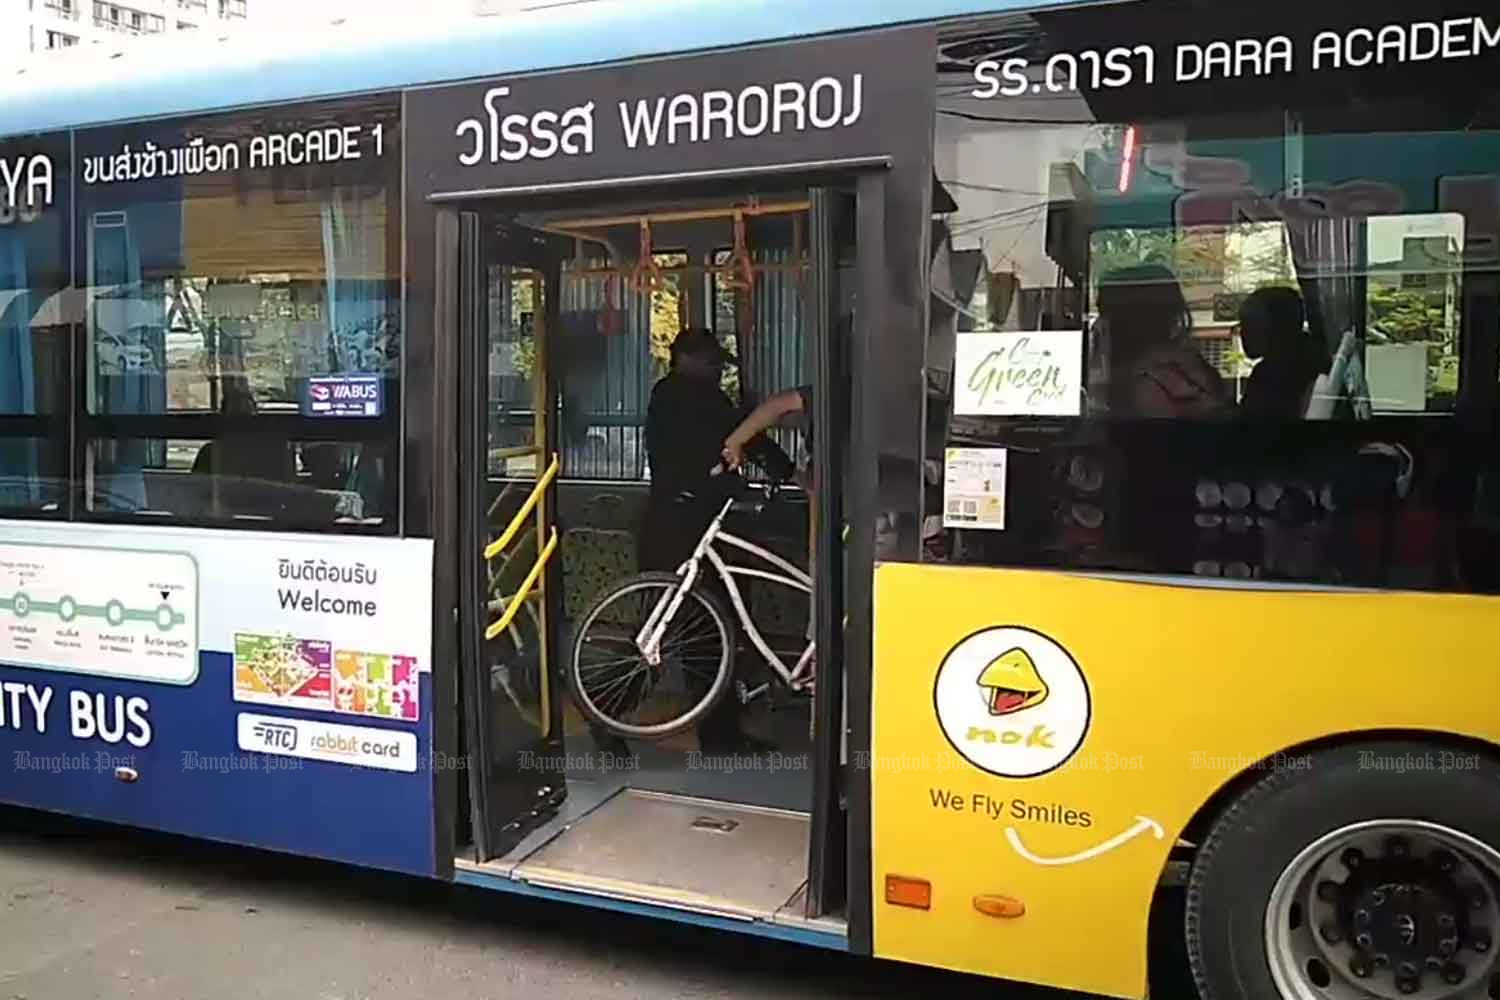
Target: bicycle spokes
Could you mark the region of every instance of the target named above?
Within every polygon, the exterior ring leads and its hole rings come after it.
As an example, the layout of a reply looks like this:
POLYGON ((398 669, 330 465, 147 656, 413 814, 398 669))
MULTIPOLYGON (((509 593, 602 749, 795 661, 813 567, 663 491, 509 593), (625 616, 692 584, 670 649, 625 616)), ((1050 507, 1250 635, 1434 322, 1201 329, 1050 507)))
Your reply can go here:
POLYGON ((665 584, 619 597, 630 604, 612 609, 612 619, 622 625, 612 627, 598 621, 580 644, 576 672, 582 695, 604 716, 630 726, 651 727, 678 718, 704 698, 721 669, 724 654, 721 627, 700 601, 685 599, 665 584), (654 656, 647 656, 638 639, 649 631, 655 634, 654 656), (677 604, 675 612, 663 613, 671 604, 677 604))

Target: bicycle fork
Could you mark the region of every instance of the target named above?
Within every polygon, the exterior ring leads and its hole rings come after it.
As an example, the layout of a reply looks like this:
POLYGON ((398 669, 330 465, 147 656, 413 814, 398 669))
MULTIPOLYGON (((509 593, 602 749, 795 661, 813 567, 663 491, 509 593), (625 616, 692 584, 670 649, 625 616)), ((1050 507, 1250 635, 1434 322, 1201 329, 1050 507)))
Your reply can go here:
POLYGON ((660 666, 661 660, 660 646, 665 629, 675 617, 689 591, 696 582, 704 555, 721 529, 723 520, 732 505, 732 501, 726 503, 704 534, 692 556, 678 571, 681 581, 678 587, 661 598, 636 637, 636 644, 647 663, 654 667, 660 666))
POLYGON ((646 661, 653 667, 660 666, 661 660, 660 646, 666 628, 674 618, 687 594, 693 585, 698 574, 698 566, 696 558, 689 564, 680 584, 660 599, 636 638, 636 643, 646 661))

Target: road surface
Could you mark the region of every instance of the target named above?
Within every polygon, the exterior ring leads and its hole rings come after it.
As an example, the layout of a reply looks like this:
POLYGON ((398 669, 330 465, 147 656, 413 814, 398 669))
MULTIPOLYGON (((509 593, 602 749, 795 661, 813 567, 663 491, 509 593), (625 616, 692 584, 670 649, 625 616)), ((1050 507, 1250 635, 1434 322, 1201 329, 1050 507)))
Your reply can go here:
POLYGON ((891 964, 619 915, 148 834, 0 809, 0 1000, 205 1000, 447 1000, 692 998, 917 996, 948 997, 983 995, 1006 1000, 1068 1000, 1081 995, 1006 986, 955 974, 891 964))

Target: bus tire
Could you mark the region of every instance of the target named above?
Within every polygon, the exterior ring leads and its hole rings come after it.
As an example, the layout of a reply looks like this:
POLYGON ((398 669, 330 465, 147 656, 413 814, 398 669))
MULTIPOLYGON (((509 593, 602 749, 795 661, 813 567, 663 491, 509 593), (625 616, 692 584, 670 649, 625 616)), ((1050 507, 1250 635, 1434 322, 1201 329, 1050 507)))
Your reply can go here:
POLYGON ((1203 1000, 1301 1000, 1309 996, 1412 994, 1412 973, 1424 997, 1500 996, 1500 968, 1490 936, 1500 931, 1496 897, 1500 890, 1500 765, 1491 755, 1408 740, 1350 745, 1278 760, 1273 771, 1234 800, 1218 818, 1195 857, 1187 893, 1185 931, 1190 970, 1203 1000))

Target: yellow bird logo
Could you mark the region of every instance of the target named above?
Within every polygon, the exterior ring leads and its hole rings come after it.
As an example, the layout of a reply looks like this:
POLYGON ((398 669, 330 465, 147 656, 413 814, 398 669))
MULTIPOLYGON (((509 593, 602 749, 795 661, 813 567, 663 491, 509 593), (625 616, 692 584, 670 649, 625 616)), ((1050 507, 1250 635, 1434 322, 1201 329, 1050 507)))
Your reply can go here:
POLYGON ((985 704, 991 716, 1004 716, 1040 705, 1049 695, 1049 688, 1040 675, 1032 659, 1023 649, 1014 648, 991 661, 979 675, 978 684, 985 704))

